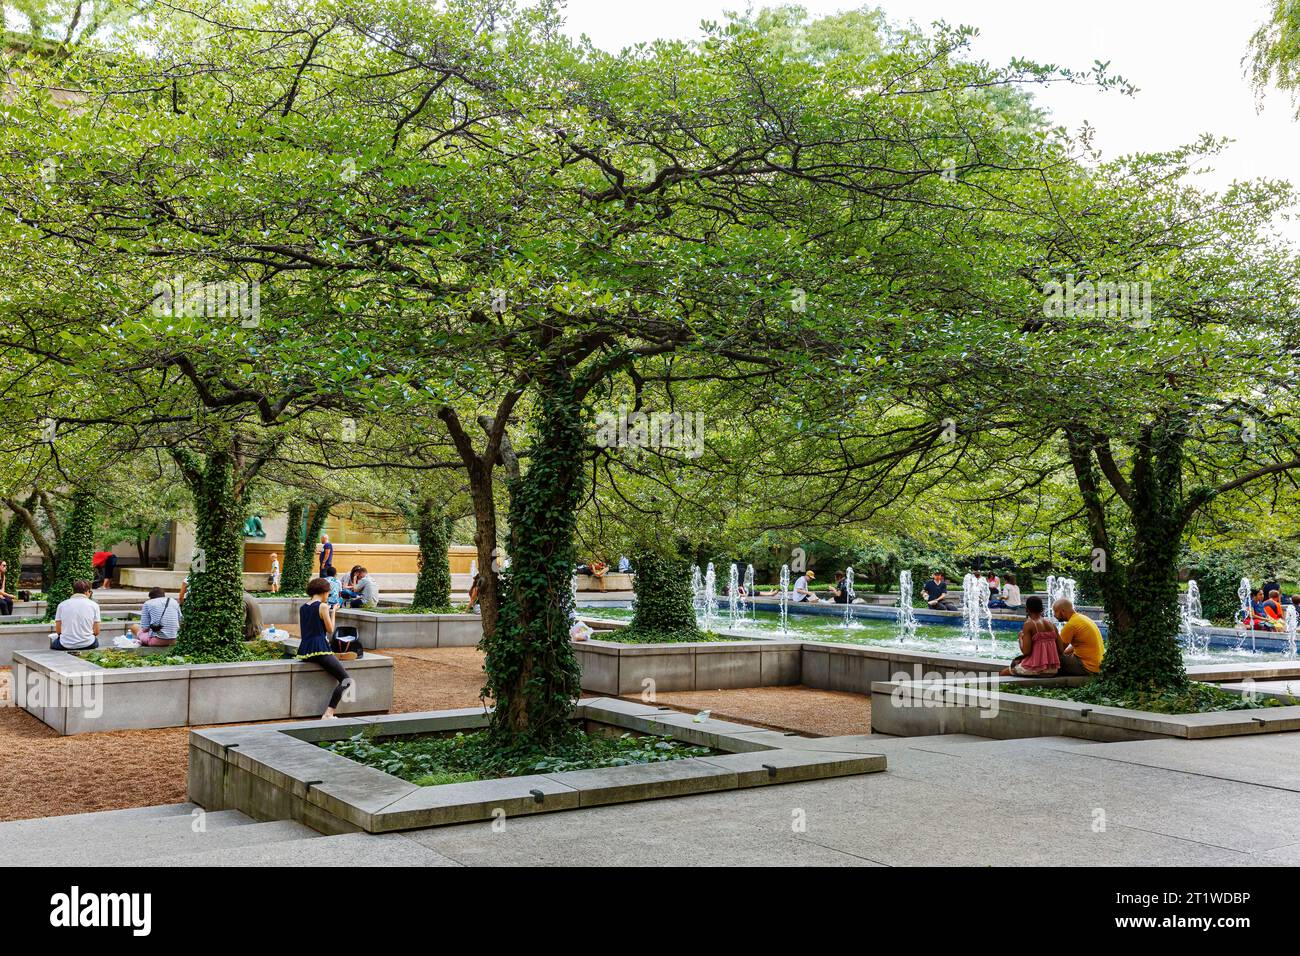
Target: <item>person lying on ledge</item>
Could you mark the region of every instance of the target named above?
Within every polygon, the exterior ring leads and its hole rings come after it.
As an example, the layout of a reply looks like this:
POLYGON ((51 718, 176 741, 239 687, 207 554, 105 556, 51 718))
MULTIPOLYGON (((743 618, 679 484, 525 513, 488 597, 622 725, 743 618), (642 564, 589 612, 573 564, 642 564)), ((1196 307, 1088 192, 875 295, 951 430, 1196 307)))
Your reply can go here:
POLYGON ((1061 659, 1060 676, 1072 676, 1091 677, 1099 673, 1104 655, 1104 644, 1097 624, 1089 617, 1076 611, 1072 603, 1066 599, 1060 599, 1053 606, 1053 614, 1063 625, 1057 640, 1061 659))
POLYGON ((1062 663, 1058 646, 1057 628, 1043 616, 1044 605, 1041 598, 1035 595, 1026 600, 1026 619, 1019 636, 1020 655, 1012 659, 1010 666, 998 672, 1001 676, 1052 677, 1057 675, 1062 663))

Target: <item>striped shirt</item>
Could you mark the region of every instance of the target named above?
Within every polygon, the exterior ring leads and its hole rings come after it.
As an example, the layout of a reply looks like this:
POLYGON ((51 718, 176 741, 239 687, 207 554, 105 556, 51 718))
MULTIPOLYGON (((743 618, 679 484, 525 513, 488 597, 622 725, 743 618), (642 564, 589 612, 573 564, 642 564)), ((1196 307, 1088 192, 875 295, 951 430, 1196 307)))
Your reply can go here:
POLYGON ((142 606, 140 622, 142 627, 148 628, 153 634, 165 639, 176 639, 181 619, 180 606, 176 601, 168 597, 150 599, 142 606))

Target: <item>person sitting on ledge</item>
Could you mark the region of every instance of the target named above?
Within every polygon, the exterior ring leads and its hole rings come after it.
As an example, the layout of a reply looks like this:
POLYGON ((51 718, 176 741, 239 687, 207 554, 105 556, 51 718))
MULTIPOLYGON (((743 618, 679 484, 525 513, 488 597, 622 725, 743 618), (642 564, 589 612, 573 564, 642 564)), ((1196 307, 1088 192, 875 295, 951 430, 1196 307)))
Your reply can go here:
POLYGON ((812 593, 809 586, 811 581, 815 579, 815 572, 810 567, 806 572, 796 579, 790 600, 795 603, 817 603, 820 599, 812 593))
MULTIPOLYGON (((0 615, 13 615, 14 595, 8 592, 6 589, 8 585, 7 576, 7 562, 0 560, 0 615)), ((16 587, 19 575, 15 574, 15 585, 16 587)))
POLYGON ((377 607, 379 602, 379 589, 373 578, 369 577, 367 569, 363 567, 357 567, 354 573, 354 592, 356 596, 347 602, 347 606, 351 608, 370 608, 377 607))
POLYGON ((1042 616, 1044 608, 1042 599, 1034 595, 1026 601, 1026 619, 1019 636, 1020 655, 1013 658, 1010 665, 999 672, 1001 676, 1050 677, 1058 675, 1062 662, 1058 646, 1058 637, 1056 627, 1042 616))
POLYGON ((850 601, 846 581, 846 573, 842 571, 837 571, 835 577, 835 582, 830 588, 830 594, 833 602, 836 603, 846 604, 850 601))
POLYGON ((1275 589, 1268 592, 1268 598, 1264 603, 1265 612, 1270 620, 1274 622, 1274 627, 1280 627, 1284 628, 1285 616, 1280 591, 1275 589))
POLYGON ((174 644, 178 634, 181 618, 181 612, 179 604, 167 596, 163 588, 156 587, 149 590, 149 598, 142 606, 139 624, 130 624, 130 631, 141 646, 170 646, 174 644))
POLYGON ((1097 624, 1089 617, 1076 611, 1072 603, 1066 599, 1059 599, 1053 606, 1053 614, 1063 625, 1057 640, 1061 663, 1059 675, 1090 677, 1099 673, 1104 655, 1104 644, 1097 624))
POLYGON ((335 712, 346 690, 355 683, 330 646, 330 636, 335 632, 335 610, 320 598, 329 594, 330 586, 323 578, 316 578, 308 583, 306 590, 309 601, 300 608, 300 640, 297 656, 299 660, 310 661, 318 665, 337 681, 337 685, 332 692, 327 707, 322 715, 322 719, 335 718, 335 712))
POLYGON ((943 572, 936 570, 933 574, 932 579, 923 584, 923 591, 929 607, 936 610, 958 610, 957 605, 948 599, 948 589, 943 572))
POLYGON ((1000 590, 999 596, 989 601, 989 608, 1000 609, 1017 610, 1021 608, 1022 600, 1021 593, 1014 574, 1008 573, 1005 577, 1005 581, 1000 590))
POLYGON ((91 582, 84 580, 73 581, 73 595, 58 605, 55 616, 55 635, 50 644, 50 650, 77 651, 98 648, 101 623, 100 606, 91 597, 91 582))
POLYGON ((1264 599, 1264 589, 1256 589, 1253 593, 1250 605, 1250 612, 1245 619, 1245 623, 1249 629, 1271 631, 1278 630, 1278 622, 1270 615, 1264 599))

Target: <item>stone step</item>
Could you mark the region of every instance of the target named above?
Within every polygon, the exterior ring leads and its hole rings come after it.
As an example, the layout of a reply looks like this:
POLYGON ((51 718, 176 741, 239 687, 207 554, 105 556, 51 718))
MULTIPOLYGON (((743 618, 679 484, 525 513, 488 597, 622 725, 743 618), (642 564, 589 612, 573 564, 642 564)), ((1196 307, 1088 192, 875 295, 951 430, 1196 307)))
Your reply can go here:
POLYGON ((24 846, 35 840, 44 841, 44 845, 56 845, 61 842, 82 840, 106 828, 146 825, 151 821, 183 817, 188 820, 197 806, 193 802, 130 808, 0 822, 0 851, 15 846, 24 846))
POLYGON ((8 866, 66 866, 111 865, 140 861, 159 856, 264 844, 316 836, 315 831, 290 820, 256 824, 235 810, 207 814, 205 832, 194 832, 192 819, 187 815, 149 821, 149 826, 124 824, 119 827, 105 826, 90 832, 84 832, 74 841, 63 841, 52 845, 43 841, 28 839, 15 849, 0 843, 0 856, 8 866))
POLYGON ((202 866, 320 866, 381 867, 404 866, 460 866, 457 862, 400 834, 351 833, 337 836, 317 836, 312 839, 291 840, 270 844, 202 851, 151 858, 145 861, 149 866, 174 866, 179 867, 202 866))

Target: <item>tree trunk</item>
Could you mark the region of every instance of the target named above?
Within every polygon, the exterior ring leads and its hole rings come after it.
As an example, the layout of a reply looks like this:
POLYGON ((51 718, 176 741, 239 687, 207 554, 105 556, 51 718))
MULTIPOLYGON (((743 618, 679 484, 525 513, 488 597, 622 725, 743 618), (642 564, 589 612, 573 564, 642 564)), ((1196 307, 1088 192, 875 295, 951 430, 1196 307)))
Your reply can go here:
POLYGON ((317 560, 317 550, 316 545, 320 538, 325 524, 330 514, 333 502, 326 500, 320 500, 314 507, 308 522, 304 543, 303 554, 305 572, 303 576, 302 589, 305 590, 308 579, 314 576, 319 567, 317 560))
POLYGON ((674 557, 667 557, 651 551, 642 551, 634 554, 636 597, 633 620, 629 628, 636 631, 639 638, 647 640, 661 639, 666 640, 696 637, 699 633, 690 583, 691 565, 688 560, 674 557))
POLYGON ((1182 540, 1183 504, 1181 489, 1184 436, 1178 420, 1163 420, 1145 430, 1137 448, 1131 478, 1130 512, 1134 531, 1130 559, 1120 575, 1101 574, 1103 593, 1113 610, 1102 674, 1103 679, 1123 689, 1184 686, 1187 680, 1178 638, 1180 629, 1178 568, 1182 540))
MULTIPOLYGON (((0 539, 0 559, 7 565, 6 578, 7 576, 6 590, 16 593, 21 583, 22 558, 28 529, 20 514, 14 512, 4 530, 3 535, 0 539)), ((35 496, 33 495, 26 506, 29 509, 34 506, 35 496)))
POLYGON ((302 563, 304 524, 304 505, 297 500, 288 504, 284 548, 281 567, 281 576, 282 592, 294 593, 304 590, 306 583, 305 578, 298 582, 298 569, 302 563))
POLYGON ((411 607, 412 611, 445 612, 450 611, 451 579, 448 558, 449 523, 433 499, 424 499, 419 506, 416 517, 415 527, 419 548, 419 571, 411 607))
POLYGON ((477 556, 477 578, 479 585, 478 597, 484 641, 490 639, 495 632, 499 619, 501 599, 501 578, 498 572, 497 527, 492 475, 490 469, 484 476, 482 469, 470 468, 470 487, 475 519, 475 541, 477 556))
POLYGON ((1184 437, 1181 420, 1165 418, 1144 429, 1134 450, 1134 462, 1126 494, 1133 535, 1124 560, 1112 550, 1098 478, 1092 462, 1092 446, 1077 432, 1069 435, 1071 458, 1084 502, 1094 547, 1100 550, 1107 564, 1096 576, 1107 611, 1108 633, 1101 677, 1118 692, 1185 686, 1186 677, 1179 640, 1180 629, 1178 571, 1185 511, 1181 487, 1184 437))
POLYGON ((73 595, 73 582, 81 580, 93 583, 94 573, 93 562, 95 521, 96 515, 93 496, 89 492, 78 491, 73 495, 71 511, 60 536, 57 570, 53 583, 46 597, 46 621, 53 620, 59 603, 73 595))
POLYGON ((209 452, 201 464, 187 454, 183 470, 193 495, 196 517, 196 549, 191 568, 181 627, 176 646, 177 653, 219 660, 237 659, 243 652, 244 612, 242 579, 244 510, 234 491, 234 460, 229 450, 209 452))
POLYGON ((572 380, 566 368, 552 368, 539 382, 540 399, 536 413, 534 440, 527 473, 510 487, 510 567, 504 575, 501 611, 494 634, 483 641, 488 692, 495 701, 491 730, 502 743, 547 745, 567 732, 572 706, 580 691, 580 670, 569 639, 572 604, 571 580, 575 563, 576 511, 583 488, 583 435, 572 380))

